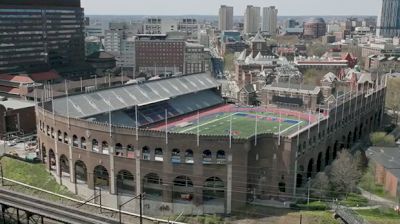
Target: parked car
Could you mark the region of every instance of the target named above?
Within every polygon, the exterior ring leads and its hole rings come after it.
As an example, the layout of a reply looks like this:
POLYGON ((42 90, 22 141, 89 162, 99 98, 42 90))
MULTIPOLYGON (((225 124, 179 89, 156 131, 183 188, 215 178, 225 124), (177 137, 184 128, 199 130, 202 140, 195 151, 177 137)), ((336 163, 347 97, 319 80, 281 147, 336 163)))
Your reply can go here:
POLYGON ((7 144, 8 147, 11 147, 16 145, 18 143, 14 140, 10 141, 8 141, 7 144))

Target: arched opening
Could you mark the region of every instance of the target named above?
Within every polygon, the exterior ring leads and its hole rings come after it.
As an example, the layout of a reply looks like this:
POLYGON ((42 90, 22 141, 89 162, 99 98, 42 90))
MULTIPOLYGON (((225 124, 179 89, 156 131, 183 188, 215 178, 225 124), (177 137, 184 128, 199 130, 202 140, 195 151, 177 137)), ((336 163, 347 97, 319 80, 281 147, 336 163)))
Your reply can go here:
POLYGON ((47 162, 47 159, 46 148, 44 144, 42 144, 42 149, 41 150, 42 156, 41 154, 42 160, 42 162, 45 163, 47 162))
POLYGON ((225 187, 224 183, 220 178, 216 177, 210 177, 204 182, 203 191, 203 203, 206 204, 210 204, 215 205, 224 206, 225 202, 225 187))
POLYGON ((330 146, 328 146, 328 147, 325 154, 325 166, 328 166, 330 163, 330 146))
POLYGON ((142 149, 142 159, 145 160, 150 160, 150 150, 148 146, 144 146, 142 149))
POLYGON ((212 162, 212 155, 211 151, 207 149, 208 150, 204 150, 203 153, 202 157, 203 155, 203 164, 211 164, 212 162))
POLYGON ((349 149, 350 149, 352 141, 352 132, 350 132, 348 133, 347 142, 347 146, 345 146, 349 149))
POLYGON ((127 151, 129 152, 133 152, 134 150, 134 148, 130 143, 127 147, 127 151))
POLYGON ((357 140, 357 134, 358 130, 357 127, 356 127, 353 134, 353 142, 356 142, 357 140))
POLYGON ((65 144, 69 144, 68 134, 65 132, 64 131, 64 135, 63 139, 64 137, 64 142, 65 144))
POLYGON ((79 160, 75 162, 75 177, 76 183, 87 183, 87 168, 84 162, 79 160))
POLYGON ((117 188, 118 194, 124 194, 124 193, 132 195, 135 193, 135 184, 134 177, 132 173, 126 170, 120 170, 117 176, 117 188))
POLYGON ((155 161, 163 161, 163 152, 162 148, 156 148, 155 151, 155 161))
POLYGON ((59 167, 60 165, 60 175, 62 176, 66 175, 64 176, 70 176, 70 169, 69 162, 68 158, 64 155, 61 155, 59 160, 60 162, 59 167))
POLYGON ((321 171, 322 165, 322 153, 321 151, 318 155, 317 161, 317 165, 316 169, 317 173, 321 171))
POLYGON ((304 171, 304 167, 305 166, 301 165, 298 170, 298 173, 296 179, 296 187, 301 187, 303 184, 303 176, 305 169, 304 171))
POLYGON ((116 143, 115 146, 115 155, 117 156, 121 156, 121 157, 125 156, 124 153, 123 147, 121 143, 116 143))
POLYGON ((311 178, 313 174, 313 172, 314 160, 312 159, 310 159, 307 167, 307 178, 311 178))
POLYGON ((194 162, 193 155, 193 151, 191 149, 187 149, 185 152, 185 163, 193 164, 194 162))
POLYGON ((303 184, 303 175, 298 173, 296 179, 296 187, 298 188, 302 186, 303 184))
POLYGON ((52 171, 56 170, 56 159, 54 151, 51 149, 49 149, 49 170, 52 171))
POLYGON ((180 163, 181 161, 180 150, 175 148, 175 149, 172 150, 171 157, 171 162, 174 163, 180 163))
POLYGON ((217 151, 216 157, 218 165, 219 164, 225 164, 226 162, 226 158, 225 151, 221 150, 217 151))
POLYGON ((59 130, 58 129, 57 135, 58 141, 61 142, 62 142, 63 136, 62 137, 62 132, 59 130))
POLYGON ((52 128, 51 126, 51 137, 54 139, 55 136, 53 135, 55 135, 54 130, 53 126, 52 128))
POLYGON ((109 154, 109 145, 107 141, 103 141, 102 143, 101 150, 102 148, 102 153, 105 154, 109 154))
POLYGON ((338 141, 335 141, 333 151, 333 159, 334 161, 337 157, 338 149, 338 143, 339 145, 338 141))
POLYGON ((363 123, 361 123, 360 126, 359 130, 359 134, 358 139, 361 139, 362 137, 362 133, 363 135, 362 131, 363 127, 363 123))
POLYGON ((191 179, 189 177, 185 176, 179 176, 175 178, 173 182, 173 200, 174 202, 187 203, 192 201, 193 197, 193 183, 191 179))
POLYGON ((86 143, 86 139, 83 137, 81 137, 81 148, 83 149, 87 149, 86 143))
POLYGON ((157 174, 153 173, 148 173, 150 174, 145 175, 143 179, 143 192, 147 194, 145 195, 150 195, 150 198, 155 199, 162 200, 162 180, 157 174))
POLYGON ((94 172, 94 186, 97 187, 105 188, 109 187, 109 182, 110 184, 109 178, 109 174, 107 170, 104 166, 100 165, 99 165, 95 167, 94 172))
POLYGON ((127 157, 130 158, 135 158, 134 147, 133 146, 129 144, 127 147, 127 157))
POLYGON ((97 140, 95 139, 93 139, 92 142, 92 151, 99 152, 100 150, 99 149, 99 145, 97 144, 99 144, 97 140))
POLYGON ((286 183, 282 181, 278 183, 278 185, 279 191, 283 193, 286 192, 286 183))
POLYGON ((73 135, 73 140, 72 138, 73 144, 74 147, 79 147, 79 141, 77 136, 75 135, 73 135))

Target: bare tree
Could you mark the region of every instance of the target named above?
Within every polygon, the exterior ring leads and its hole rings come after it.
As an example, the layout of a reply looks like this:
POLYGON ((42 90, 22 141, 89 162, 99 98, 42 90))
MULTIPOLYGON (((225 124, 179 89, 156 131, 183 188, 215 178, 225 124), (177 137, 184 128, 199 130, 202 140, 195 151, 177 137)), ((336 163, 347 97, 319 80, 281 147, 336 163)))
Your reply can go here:
POLYGON ((333 162, 330 171, 329 175, 331 184, 333 188, 337 194, 346 194, 354 191, 362 176, 362 172, 361 172, 357 163, 355 159, 347 150, 344 150, 338 154, 338 159, 333 162))
POLYGON ((325 172, 319 172, 312 181, 311 183, 313 195, 320 198, 323 198, 329 195, 330 188, 330 184, 329 179, 325 172))

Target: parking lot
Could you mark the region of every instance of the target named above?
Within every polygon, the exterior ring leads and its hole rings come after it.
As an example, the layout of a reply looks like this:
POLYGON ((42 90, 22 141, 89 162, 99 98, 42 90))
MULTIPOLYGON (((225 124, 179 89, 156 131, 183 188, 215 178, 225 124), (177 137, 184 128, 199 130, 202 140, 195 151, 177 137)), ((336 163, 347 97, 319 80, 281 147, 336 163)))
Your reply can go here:
POLYGON ((36 141, 27 140, 20 142, 17 143, 15 140, 7 141, 0 140, 0 155, 8 154, 21 157, 22 158, 34 158, 37 151, 36 145, 36 141))

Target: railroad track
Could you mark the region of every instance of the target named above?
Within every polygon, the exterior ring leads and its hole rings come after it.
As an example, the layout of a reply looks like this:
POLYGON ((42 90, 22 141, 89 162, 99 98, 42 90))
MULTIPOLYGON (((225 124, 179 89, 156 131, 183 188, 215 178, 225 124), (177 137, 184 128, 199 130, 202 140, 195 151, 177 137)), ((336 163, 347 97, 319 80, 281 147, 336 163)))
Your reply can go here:
POLYGON ((117 220, 107 217, 96 214, 91 213, 78 209, 43 200, 12 191, 3 189, 0 189, 0 203, 7 206, 17 208, 21 210, 30 212, 44 217, 52 220, 61 222, 65 223, 76 224, 115 224, 119 223, 117 220))

